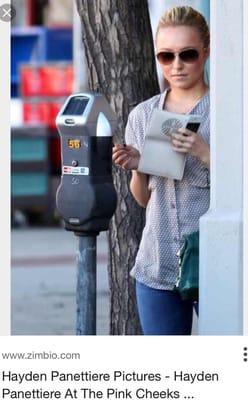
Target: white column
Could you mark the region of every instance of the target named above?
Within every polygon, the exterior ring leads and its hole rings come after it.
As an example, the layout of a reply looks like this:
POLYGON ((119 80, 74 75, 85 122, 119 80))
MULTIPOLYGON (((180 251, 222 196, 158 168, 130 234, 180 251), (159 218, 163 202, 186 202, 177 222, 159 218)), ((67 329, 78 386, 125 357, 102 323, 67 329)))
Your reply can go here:
POLYGON ((242 264, 243 260, 242 248, 243 240, 242 220, 243 180, 243 0, 232 1, 226 0, 218 1, 212 0, 210 4, 211 34, 211 58, 210 63, 211 77, 210 81, 211 91, 211 204, 209 212, 201 218, 200 227, 200 288, 199 335, 237 335, 243 333, 243 311, 242 307, 243 299, 243 268, 242 264))

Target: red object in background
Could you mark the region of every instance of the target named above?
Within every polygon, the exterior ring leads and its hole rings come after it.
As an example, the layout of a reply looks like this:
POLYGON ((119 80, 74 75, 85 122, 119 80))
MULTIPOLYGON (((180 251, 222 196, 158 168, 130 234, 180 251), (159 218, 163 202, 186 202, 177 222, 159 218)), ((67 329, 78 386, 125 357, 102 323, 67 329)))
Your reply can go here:
POLYGON ((42 94, 48 96, 66 96, 71 94, 73 90, 73 65, 51 65, 43 65, 40 69, 42 85, 42 94))
POLYGON ((39 67, 25 65, 21 67, 21 95, 26 97, 27 96, 38 96, 42 94, 42 85, 40 69, 39 67))
POLYGON ((56 123, 55 123, 57 115, 64 102, 64 97, 63 99, 51 101, 24 101, 23 106, 23 121, 27 124, 42 124, 47 126, 53 131, 57 131, 56 123))
POLYGON ((74 73, 72 65, 45 64, 40 66, 30 65, 23 65, 21 68, 21 93, 22 97, 41 96, 66 96, 70 95, 73 91, 74 73))
POLYGON ((35 4, 33 0, 26 0, 25 5, 27 12, 27 24, 29 25, 33 25, 34 23, 35 17, 34 19, 35 13, 35 9, 34 11, 35 5, 35 4))
POLYGON ((49 108, 50 108, 48 103, 44 102, 33 102, 24 101, 23 106, 23 119, 24 123, 29 124, 39 124, 46 125, 46 127, 49 123, 49 115, 50 111, 49 108))
POLYGON ((44 7, 49 3, 49 0, 25 0, 24 6, 26 10, 27 16, 27 24, 30 25, 43 25, 44 23, 44 19, 43 15, 44 11, 44 7))

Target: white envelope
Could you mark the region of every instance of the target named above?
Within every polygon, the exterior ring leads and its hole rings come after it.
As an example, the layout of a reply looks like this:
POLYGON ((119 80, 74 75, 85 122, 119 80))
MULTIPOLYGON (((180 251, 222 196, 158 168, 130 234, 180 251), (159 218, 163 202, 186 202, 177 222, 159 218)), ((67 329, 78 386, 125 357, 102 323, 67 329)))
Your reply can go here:
POLYGON ((154 109, 146 135, 144 144, 138 168, 138 171, 152 175, 162 176, 173 179, 181 180, 183 177, 186 159, 186 155, 173 150, 170 138, 171 133, 176 131, 181 127, 185 127, 196 132, 199 128, 202 118, 200 115, 183 114, 177 114, 158 109, 154 109))

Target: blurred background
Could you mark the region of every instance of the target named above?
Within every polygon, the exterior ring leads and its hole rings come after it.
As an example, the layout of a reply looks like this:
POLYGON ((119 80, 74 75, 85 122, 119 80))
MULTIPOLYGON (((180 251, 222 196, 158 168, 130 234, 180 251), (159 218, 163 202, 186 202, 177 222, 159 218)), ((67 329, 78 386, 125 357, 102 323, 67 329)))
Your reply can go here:
POLYGON ((73 46, 73 2, 66 0, 55 1, 39 0, 17 0, 12 2, 17 12, 12 22, 11 39, 11 108, 12 142, 12 152, 11 156, 12 168, 12 221, 14 227, 27 224, 40 223, 52 225, 58 223, 55 211, 55 195, 59 180, 60 170, 60 145, 55 123, 56 116, 66 97, 74 91, 73 46))
MULTIPOLYGON (((58 112, 68 95, 84 87, 75 82, 75 63, 73 63, 73 44, 79 53, 81 45, 80 25, 74 3, 70 0, 13 0, 12 4, 16 10, 16 17, 12 20, 11 39, 11 196, 12 210, 11 214, 12 228, 11 242, 12 252, 12 335, 74 334, 76 309, 75 300, 76 274, 76 255, 77 240, 73 234, 64 230, 56 212, 55 203, 56 190, 60 179, 60 143, 54 120, 58 112)), ((97 330, 98 334, 108 334, 108 297, 107 266, 107 250, 106 237, 103 232, 98 239, 98 296, 97 311, 98 315, 97 330)), ((82 61, 80 79, 85 79, 82 61)))
MULTIPOLYGON (((11 219, 12 273, 12 335, 19 335, 62 335, 75 333, 76 254, 77 240, 73 233, 65 231, 56 211, 55 202, 56 191, 60 180, 61 162, 59 137, 55 124, 55 118, 66 98, 72 93, 88 90, 87 79, 87 71, 82 42, 80 21, 74 0, 11 0, 16 10, 16 17, 12 20, 11 35, 11 219)), ((109 315, 109 288, 107 274, 107 245, 106 234, 102 232, 97 241, 97 335, 108 334, 109 315)), ((202 1, 150 0, 149 4, 152 27, 154 34, 159 18, 166 9, 175 5, 190 4, 207 15, 209 0, 202 1)), ((161 89, 164 83, 158 71, 161 89)))

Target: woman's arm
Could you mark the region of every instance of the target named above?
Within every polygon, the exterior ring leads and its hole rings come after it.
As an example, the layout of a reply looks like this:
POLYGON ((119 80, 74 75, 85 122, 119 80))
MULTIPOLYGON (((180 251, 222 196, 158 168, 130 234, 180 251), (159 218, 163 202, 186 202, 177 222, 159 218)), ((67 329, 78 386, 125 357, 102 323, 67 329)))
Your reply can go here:
POLYGON ((142 173, 138 171, 133 170, 132 172, 132 176, 130 184, 130 189, 132 193, 133 196, 140 206, 146 208, 148 202, 151 194, 151 192, 148 188, 148 175, 142 173))
POLYGON ((113 156, 112 158, 114 163, 119 166, 126 170, 132 170, 132 176, 130 185, 130 189, 135 199, 139 205, 145 208, 147 204, 150 197, 150 191, 148 188, 148 175, 141 173, 137 171, 138 166, 140 157, 140 154, 138 150, 131 146, 127 146, 115 145, 113 149, 113 156))

